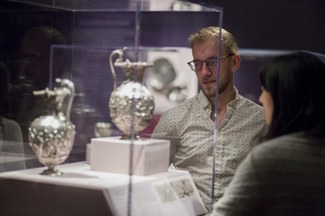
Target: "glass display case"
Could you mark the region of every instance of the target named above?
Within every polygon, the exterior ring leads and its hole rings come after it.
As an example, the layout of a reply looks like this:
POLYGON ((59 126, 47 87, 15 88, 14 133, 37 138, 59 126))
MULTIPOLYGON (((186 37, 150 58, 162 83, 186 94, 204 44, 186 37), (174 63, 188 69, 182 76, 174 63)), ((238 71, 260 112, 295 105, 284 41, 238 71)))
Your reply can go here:
MULTIPOLYGON (((187 39, 190 34, 205 26, 220 25, 221 21, 220 8, 210 8, 182 1, 167 1, 163 3, 156 1, 58 1, 45 1, 29 0, 27 1, 3 1, 1 9, 1 26, 3 30, 1 44, 1 60, 6 66, 10 72, 10 116, 19 123, 22 128, 25 153, 32 156, 33 152, 28 143, 27 132, 32 120, 36 118, 45 107, 35 101, 32 91, 48 88, 53 89, 55 85, 54 79, 58 77, 65 77, 70 79, 74 82, 76 90, 71 112, 71 121, 75 123, 77 135, 68 162, 85 160, 86 152, 86 146, 93 137, 105 135, 119 135, 120 133, 112 122, 109 114, 108 101, 114 85, 111 70, 109 66, 109 57, 112 50, 125 48, 125 59, 132 61, 146 61, 154 63, 154 67, 146 69, 143 82, 154 94, 156 103, 153 120, 164 111, 197 93, 198 87, 194 74, 187 67, 186 62, 192 58, 187 39), (40 37, 50 37, 46 41, 40 37)), ((117 86, 123 82, 123 73, 116 68, 117 86)), ((151 132, 154 123, 141 133, 146 134, 151 132)))
MULTIPOLYGON (((186 64, 192 57, 188 42, 188 36, 206 26, 222 26, 222 8, 206 6, 178 0, 161 1, 157 0, 134 1, 130 0, 109 1, 105 0, 50 0, 46 1, 36 0, 6 0, 0 2, 0 25, 2 29, 0 37, 0 50, 1 70, 5 71, 6 75, 8 109, 3 114, 17 126, 16 139, 4 142, 1 151, 1 172, 47 166, 53 171, 56 165, 86 161, 87 150, 92 139, 104 137, 123 137, 133 144, 139 137, 143 139, 149 138, 161 114, 198 93, 199 89, 195 75, 186 64), (130 88, 131 99, 118 97, 115 101, 121 101, 115 107, 114 113, 124 112, 124 116, 112 117, 112 98, 118 88, 125 84, 127 73, 131 73, 129 79, 140 84, 139 92, 135 92, 136 86, 130 88), (151 96, 144 96, 138 104, 136 93, 142 93, 147 90, 151 96), (65 144, 57 148, 52 146, 44 147, 51 141, 65 144), (51 119, 58 127, 49 129, 46 125, 51 119), (152 97, 151 105, 142 107, 148 97, 152 97), (49 107, 59 113, 55 119, 49 111, 49 107), (46 153, 59 157, 49 162, 46 153), (123 121, 127 132, 124 131, 117 125, 123 121), (146 121, 141 123, 138 130, 136 123, 145 117, 146 121), (137 117, 138 106, 140 111, 141 117, 137 117), (40 159, 38 154, 42 154, 44 158, 40 159), (65 137, 68 132, 72 137, 65 137), (74 86, 66 81, 71 80, 74 86), (122 109, 124 103, 128 105, 122 109)), ((133 154, 131 147, 129 156, 124 155, 118 160, 127 162, 133 154)), ((191 179, 180 182, 193 184, 191 179)), ((200 207, 201 214, 204 208, 200 207)), ((159 187, 161 191, 165 187, 159 187)))

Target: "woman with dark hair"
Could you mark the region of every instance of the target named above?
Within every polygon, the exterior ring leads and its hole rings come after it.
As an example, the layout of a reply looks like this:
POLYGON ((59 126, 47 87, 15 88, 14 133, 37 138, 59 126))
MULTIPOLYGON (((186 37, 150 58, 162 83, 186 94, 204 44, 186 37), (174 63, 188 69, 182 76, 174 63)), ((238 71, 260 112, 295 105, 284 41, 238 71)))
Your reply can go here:
POLYGON ((325 80, 325 64, 313 54, 306 52, 298 52, 277 57, 262 66, 260 70, 260 79, 262 91, 259 99, 263 106, 266 120, 270 126, 267 141, 257 146, 246 158, 238 168, 234 178, 227 189, 224 195, 214 206, 213 215, 286 215, 306 215, 310 216, 325 215, 325 92, 324 88, 325 80))
POLYGON ((23 169, 25 168, 24 153, 24 149, 22 139, 22 132, 20 127, 18 123, 8 118, 9 114, 8 86, 9 80, 8 78, 9 72, 6 66, 0 61, 0 172, 12 170, 23 169))

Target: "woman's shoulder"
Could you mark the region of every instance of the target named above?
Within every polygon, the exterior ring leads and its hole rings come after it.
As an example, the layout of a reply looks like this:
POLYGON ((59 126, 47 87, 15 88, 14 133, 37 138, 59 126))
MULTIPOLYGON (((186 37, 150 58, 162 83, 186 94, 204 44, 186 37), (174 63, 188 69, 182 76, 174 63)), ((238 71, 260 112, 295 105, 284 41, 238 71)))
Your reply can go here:
POLYGON ((255 160, 259 160, 272 159, 275 157, 279 158, 280 155, 291 154, 292 154, 293 150, 297 151, 297 150, 301 151, 304 150, 309 149, 313 146, 310 145, 311 143, 310 139, 302 132, 297 132, 299 133, 293 133, 280 136, 261 143, 254 148, 252 152, 251 152, 255 160))

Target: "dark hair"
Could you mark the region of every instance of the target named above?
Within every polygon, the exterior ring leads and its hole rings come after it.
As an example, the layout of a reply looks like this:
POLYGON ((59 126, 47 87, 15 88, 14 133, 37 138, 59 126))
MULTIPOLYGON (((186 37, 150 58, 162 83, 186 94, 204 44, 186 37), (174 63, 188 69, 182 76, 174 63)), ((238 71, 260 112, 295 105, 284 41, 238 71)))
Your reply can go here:
POLYGON ((263 88, 271 94, 273 101, 273 111, 271 124, 269 130, 268 138, 271 138, 290 133, 304 131, 310 135, 318 137, 323 137, 325 133, 325 74, 325 65, 316 55, 303 51, 289 54, 276 57, 269 62, 263 65, 260 69, 260 81, 263 88))

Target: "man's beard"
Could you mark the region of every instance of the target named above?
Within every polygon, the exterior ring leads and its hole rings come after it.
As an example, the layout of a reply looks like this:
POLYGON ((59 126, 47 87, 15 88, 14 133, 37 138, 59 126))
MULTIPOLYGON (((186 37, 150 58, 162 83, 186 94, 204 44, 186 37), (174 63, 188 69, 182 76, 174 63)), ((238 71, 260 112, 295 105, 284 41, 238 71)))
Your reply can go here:
POLYGON ((219 89, 218 87, 216 88, 204 89, 204 94, 208 97, 216 97, 217 94, 219 94, 219 95, 224 92, 224 89, 225 91, 227 85, 223 84, 219 85, 218 83, 219 89))

